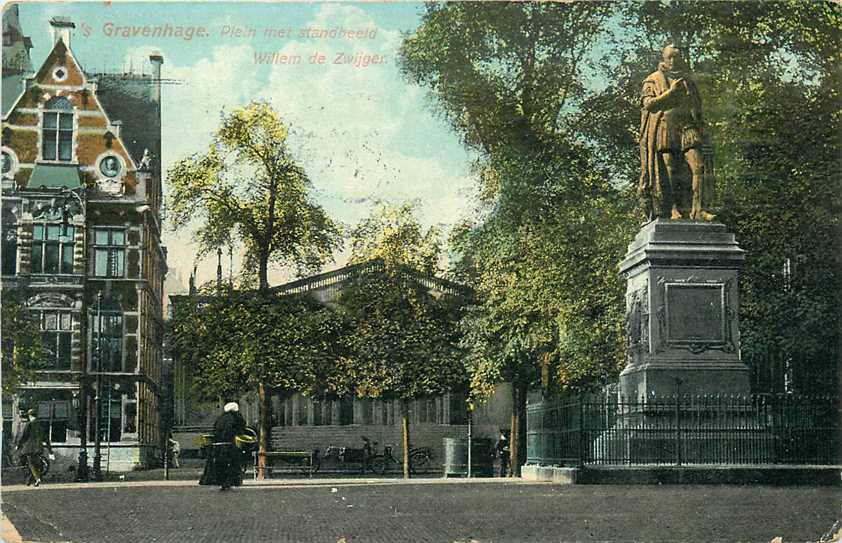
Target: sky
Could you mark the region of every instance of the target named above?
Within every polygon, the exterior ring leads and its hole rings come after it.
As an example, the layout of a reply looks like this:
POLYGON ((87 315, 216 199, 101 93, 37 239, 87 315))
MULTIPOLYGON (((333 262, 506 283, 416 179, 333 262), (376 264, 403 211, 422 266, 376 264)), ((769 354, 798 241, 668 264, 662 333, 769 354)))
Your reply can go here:
MULTIPOLYGON (((21 3, 20 20, 24 34, 33 38, 32 62, 36 70, 50 51, 49 19, 54 16, 68 17, 76 26, 70 49, 87 72, 150 71, 149 54, 158 51, 164 56, 162 99, 162 159, 164 171, 176 161, 206 149, 222 113, 256 99, 267 100, 293 128, 289 144, 314 183, 314 197, 334 219, 350 226, 369 214, 374 198, 392 202, 417 201, 419 218, 424 225, 447 229, 470 214, 473 180, 470 173, 471 156, 437 111, 426 90, 406 81, 399 72, 396 55, 403 36, 418 27, 424 4, 416 2, 362 3, 348 2, 209 3, 113 2, 21 3), (172 27, 173 37, 143 37, 144 27, 151 33, 165 25, 172 27), (311 55, 324 55, 324 64, 309 63, 311 55), (376 61, 366 66, 353 64, 367 57, 376 61), (301 64, 289 63, 297 55, 301 64)), ((165 233, 171 282, 185 284, 195 262, 199 285, 216 276, 216 255, 197 262, 190 231, 165 233)), ((270 272, 270 283, 278 284, 292 278, 287 271, 270 272)), ((343 250, 325 270, 344 265, 348 255, 343 250)), ((223 260, 225 276, 230 272, 227 254, 223 260)), ((235 250, 234 276, 240 271, 235 250)))

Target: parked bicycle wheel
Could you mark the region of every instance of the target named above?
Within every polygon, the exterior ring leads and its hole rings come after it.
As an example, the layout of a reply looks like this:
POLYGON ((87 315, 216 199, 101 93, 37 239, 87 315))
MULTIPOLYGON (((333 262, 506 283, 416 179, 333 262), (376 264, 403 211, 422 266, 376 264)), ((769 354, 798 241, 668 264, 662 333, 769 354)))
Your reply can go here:
POLYGON ((386 458, 382 455, 376 455, 370 459, 369 466, 370 470, 374 473, 380 474, 381 475, 385 474, 387 466, 387 462, 386 458))
POLYGON ((431 456, 428 451, 421 450, 417 451, 413 451, 410 456, 410 464, 411 472, 415 473, 426 470, 431 460, 431 456))
POLYGON ((321 461, 317 450, 312 459, 312 468, 306 458, 302 460, 299 466, 299 470, 304 474, 308 475, 317 473, 320 469, 321 461))

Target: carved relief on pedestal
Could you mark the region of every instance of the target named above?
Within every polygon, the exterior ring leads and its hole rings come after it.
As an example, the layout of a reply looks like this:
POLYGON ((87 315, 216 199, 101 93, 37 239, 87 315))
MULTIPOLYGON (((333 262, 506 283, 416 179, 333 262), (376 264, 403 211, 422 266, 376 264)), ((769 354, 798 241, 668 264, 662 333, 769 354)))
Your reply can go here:
POLYGON ((626 348, 626 357, 628 362, 638 358, 640 354, 648 349, 649 336, 648 331, 649 306, 648 299, 648 285, 646 284, 636 290, 628 292, 626 296, 626 313, 625 318, 626 348))

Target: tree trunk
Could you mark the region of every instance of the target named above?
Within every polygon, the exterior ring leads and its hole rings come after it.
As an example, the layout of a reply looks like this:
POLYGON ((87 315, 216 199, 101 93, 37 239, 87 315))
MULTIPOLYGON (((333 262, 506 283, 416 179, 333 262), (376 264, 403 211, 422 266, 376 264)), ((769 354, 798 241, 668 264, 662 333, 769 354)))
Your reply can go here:
MULTIPOLYGON (((257 479, 264 480, 266 476, 266 459, 265 454, 269 449, 271 427, 270 426, 270 408, 271 410, 270 398, 267 392, 265 384, 261 382, 258 386, 259 412, 259 433, 257 479)), ((268 252, 261 252, 259 256, 259 268, 258 272, 259 286, 259 292, 263 295, 268 295, 269 291, 268 280, 268 252)))
POLYGON ((410 468, 410 448, 409 423, 408 402, 402 400, 402 417, 401 421, 402 431, 403 466, 403 471, 404 479, 408 479, 411 477, 410 468))
POLYGON ((260 480, 264 480, 266 475, 266 459, 265 454, 268 450, 268 446, 270 441, 270 433, 271 429, 270 422, 270 409, 271 407, 270 398, 265 385, 261 383, 258 387, 259 407, 259 433, 257 477, 260 480))
POLYGON ((515 472, 514 466, 516 466, 518 461, 517 446, 517 434, 518 436, 517 428, 518 424, 517 411, 517 397, 515 385, 512 382, 512 410, 510 422, 510 431, 509 474, 505 474, 508 476, 513 476, 515 472))
POLYGON ((516 477, 520 477, 522 464, 525 460, 525 447, 526 425, 525 417, 526 411, 526 392, 527 386, 522 380, 516 379, 512 383, 512 407, 511 426, 510 449, 510 464, 511 476, 516 477))
POLYGON ((259 291, 263 293, 267 292, 269 288, 268 281, 268 265, 269 253, 262 253, 258 255, 259 263, 258 273, 259 287, 259 291))
MULTIPOLYGON (((837 390, 838 424, 842 425, 842 289, 838 289, 837 292, 837 349, 836 353, 837 383, 837 390)), ((835 261, 837 274, 842 278, 842 252, 837 252, 835 261)), ((842 223, 837 223, 836 233, 837 247, 842 247, 842 223)), ((838 440, 837 459, 837 463, 842 461, 842 439, 838 440)))

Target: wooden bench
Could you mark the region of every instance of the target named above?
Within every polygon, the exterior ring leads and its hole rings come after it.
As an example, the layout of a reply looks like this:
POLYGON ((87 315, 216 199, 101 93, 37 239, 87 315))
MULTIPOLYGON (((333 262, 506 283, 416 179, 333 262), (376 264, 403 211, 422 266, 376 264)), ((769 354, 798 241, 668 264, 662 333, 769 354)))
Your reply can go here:
POLYGON ((293 466, 310 477, 318 469, 317 460, 317 451, 291 450, 284 450, 268 451, 262 455, 257 451, 254 452, 254 478, 257 479, 259 471, 258 466, 259 456, 263 456, 266 460, 266 467, 267 477, 271 477, 271 475, 276 468, 274 464, 275 459, 280 460, 289 466, 293 466))

